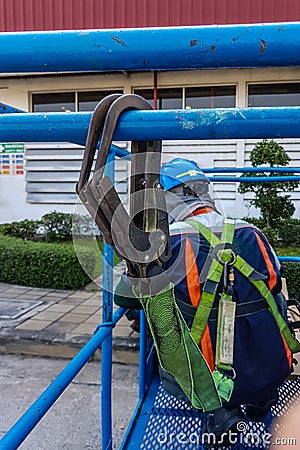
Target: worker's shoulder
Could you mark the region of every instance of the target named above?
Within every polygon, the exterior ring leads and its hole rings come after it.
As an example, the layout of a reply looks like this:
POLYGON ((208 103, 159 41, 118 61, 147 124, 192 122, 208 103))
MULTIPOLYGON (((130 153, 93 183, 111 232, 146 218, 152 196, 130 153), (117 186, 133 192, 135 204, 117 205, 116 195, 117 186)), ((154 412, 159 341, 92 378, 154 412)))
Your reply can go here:
MULTIPOLYGON (((199 222, 207 228, 212 232, 216 234, 221 233, 223 228, 224 224, 225 217, 219 214, 214 212, 215 213, 209 213, 189 218, 189 220, 194 220, 199 222)), ((191 234, 199 234, 199 232, 196 228, 185 221, 179 221, 171 224, 170 227, 170 234, 171 236, 191 234)), ((260 231, 255 226, 241 219, 235 219, 235 227, 236 231, 241 230, 242 233, 247 232, 260 231)))

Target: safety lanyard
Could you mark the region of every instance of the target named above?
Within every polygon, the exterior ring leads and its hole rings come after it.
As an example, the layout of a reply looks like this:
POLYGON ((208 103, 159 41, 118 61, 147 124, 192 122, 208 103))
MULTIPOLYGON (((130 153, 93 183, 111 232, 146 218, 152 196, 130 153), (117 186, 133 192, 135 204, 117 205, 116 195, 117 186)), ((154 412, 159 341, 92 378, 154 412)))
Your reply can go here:
MULTIPOLYGON (((245 261, 240 255, 236 255, 236 260, 233 266, 254 285, 266 301, 271 312, 290 350, 294 353, 300 352, 300 344, 290 330, 286 322, 279 312, 275 299, 263 280, 264 277, 245 261)), ((221 278, 223 270, 223 266, 218 260, 214 258, 211 264, 208 274, 206 282, 204 283, 202 296, 195 315, 191 330, 191 333, 196 342, 200 341, 207 323, 209 316, 221 278)), ((201 235, 207 240, 214 249, 220 244, 224 244, 224 234, 228 242, 227 236, 230 236, 230 232, 226 231, 228 227, 226 224, 228 219, 225 219, 221 240, 220 240, 208 229, 202 224, 194 220, 189 220, 185 222, 198 230, 201 235)), ((225 248, 221 257, 223 263, 226 259, 225 248)))
MULTIPOLYGON (((191 329, 191 334, 197 344, 200 342, 207 324, 222 276, 224 274, 223 286, 227 287, 228 281, 228 264, 232 264, 235 260, 235 256, 232 249, 232 245, 235 227, 235 220, 225 219, 221 237, 220 240, 203 225, 197 221, 185 221, 198 230, 203 237, 208 241, 212 249, 213 256, 203 288, 201 298, 195 314, 191 329)), ((233 362, 233 345, 235 312, 235 304, 232 300, 232 289, 222 291, 219 306, 216 343, 216 366, 221 369, 226 370, 231 370, 233 362)))

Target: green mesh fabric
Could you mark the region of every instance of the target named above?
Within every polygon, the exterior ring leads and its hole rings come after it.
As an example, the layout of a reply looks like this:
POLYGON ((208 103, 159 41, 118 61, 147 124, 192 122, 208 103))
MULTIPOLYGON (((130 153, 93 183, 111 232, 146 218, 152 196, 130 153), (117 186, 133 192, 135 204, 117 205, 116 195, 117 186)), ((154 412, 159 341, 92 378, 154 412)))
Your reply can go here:
POLYGON ((172 299, 167 291, 160 296, 153 297, 151 301, 151 308, 149 308, 150 320, 152 325, 154 334, 161 353, 166 355, 171 354, 177 351, 181 343, 180 328, 177 316, 172 299))
POLYGON ((160 292, 154 296, 139 296, 136 287, 135 290, 144 309, 145 313, 154 341, 160 363, 164 370, 174 376, 178 383, 189 399, 194 408, 205 411, 210 411, 221 407, 221 402, 211 372, 203 356, 195 342, 191 336, 174 298, 174 290, 172 284, 168 288, 160 292))

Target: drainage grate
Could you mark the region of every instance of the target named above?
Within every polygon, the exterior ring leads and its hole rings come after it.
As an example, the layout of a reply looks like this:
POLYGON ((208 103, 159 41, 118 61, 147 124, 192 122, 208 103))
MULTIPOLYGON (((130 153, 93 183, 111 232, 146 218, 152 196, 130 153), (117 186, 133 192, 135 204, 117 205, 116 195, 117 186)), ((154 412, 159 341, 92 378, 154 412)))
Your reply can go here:
POLYGON ((0 319, 10 319, 8 320, 16 319, 33 309, 40 305, 44 303, 43 301, 30 300, 14 299, 10 299, 0 298, 0 319))

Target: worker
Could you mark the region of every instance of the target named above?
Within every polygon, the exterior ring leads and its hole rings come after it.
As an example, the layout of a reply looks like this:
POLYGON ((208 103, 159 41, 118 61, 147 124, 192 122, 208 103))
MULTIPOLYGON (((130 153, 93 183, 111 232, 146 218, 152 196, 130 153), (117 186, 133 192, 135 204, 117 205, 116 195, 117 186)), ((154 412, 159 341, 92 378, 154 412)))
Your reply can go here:
POLYGON ((238 423, 247 418, 261 422, 278 399, 277 389, 292 371, 292 353, 289 346, 296 352, 299 344, 294 342, 286 326, 286 303, 281 291, 281 270, 279 262, 265 236, 255 227, 245 221, 225 219, 217 210, 215 203, 209 193, 209 180, 195 162, 179 157, 162 165, 160 182, 165 191, 170 233, 172 256, 168 261, 164 262, 155 276, 161 275, 171 283, 170 297, 174 297, 175 307, 169 302, 170 310, 175 317, 173 324, 171 315, 159 331, 157 324, 163 315, 168 313, 164 296, 156 292, 144 296, 135 289, 133 295, 129 281, 135 283, 134 276, 123 277, 116 290, 114 300, 120 306, 137 310, 143 307, 158 350, 161 380, 167 391, 196 409, 206 401, 198 396, 206 390, 204 375, 207 366, 214 381, 210 398, 215 387, 221 402, 212 404, 207 399, 205 433, 214 433, 218 438, 231 430, 236 430, 238 423), (178 368, 177 353, 179 342, 184 342, 187 355, 180 361, 186 361, 190 366, 188 374, 182 374, 178 368), (175 344, 177 331, 180 336, 177 348, 175 344), (202 368, 196 373, 197 360, 202 368), (168 329, 175 328, 168 338, 168 329), (199 350, 199 359, 196 353, 194 343, 199 350), (245 414, 241 408, 242 404, 246 405, 245 414), (168 346, 175 346, 172 351, 168 346))

